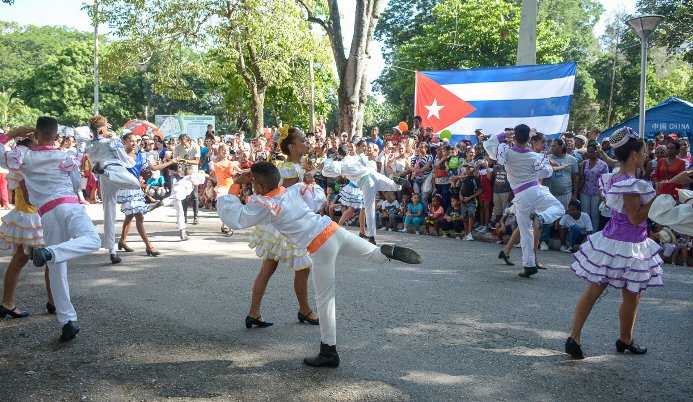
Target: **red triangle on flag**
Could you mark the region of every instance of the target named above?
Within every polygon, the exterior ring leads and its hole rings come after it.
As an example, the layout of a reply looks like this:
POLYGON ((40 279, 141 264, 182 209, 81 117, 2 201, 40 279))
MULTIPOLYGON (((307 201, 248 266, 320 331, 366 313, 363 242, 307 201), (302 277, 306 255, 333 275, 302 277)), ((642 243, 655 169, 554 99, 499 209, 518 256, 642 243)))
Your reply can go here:
POLYGON ((439 132, 465 117, 477 109, 420 72, 416 72, 416 90, 415 109, 416 115, 421 116, 423 127, 431 126, 434 132, 439 132))

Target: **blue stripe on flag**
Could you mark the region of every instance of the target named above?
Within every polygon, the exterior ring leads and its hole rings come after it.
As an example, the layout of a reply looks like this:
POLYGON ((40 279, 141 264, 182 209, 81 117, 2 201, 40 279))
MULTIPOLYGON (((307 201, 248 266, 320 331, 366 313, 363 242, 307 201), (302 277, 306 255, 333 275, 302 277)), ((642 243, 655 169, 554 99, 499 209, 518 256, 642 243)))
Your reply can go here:
POLYGON ((538 99, 512 100, 488 101, 469 101, 468 103, 475 107, 477 110, 471 113, 468 117, 479 118, 522 118, 540 116, 546 116, 563 115, 569 113, 573 96, 568 96, 538 99))
POLYGON ((419 71, 424 75, 441 85, 473 83, 518 81, 539 80, 548 80, 567 77, 576 74, 576 63, 569 63, 504 67, 484 68, 461 70, 419 71))

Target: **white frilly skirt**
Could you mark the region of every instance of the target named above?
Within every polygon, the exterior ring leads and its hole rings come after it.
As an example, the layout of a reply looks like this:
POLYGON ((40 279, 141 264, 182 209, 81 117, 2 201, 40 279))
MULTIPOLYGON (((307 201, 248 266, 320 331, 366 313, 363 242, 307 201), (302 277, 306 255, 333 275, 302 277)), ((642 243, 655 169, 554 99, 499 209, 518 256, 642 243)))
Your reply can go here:
POLYGON ((19 246, 32 247, 44 246, 42 225, 40 216, 36 213, 28 213, 12 210, 1 218, 2 224, 0 227, 0 250, 6 250, 13 249, 19 246))
POLYGON ((663 287, 662 277, 663 273, 661 266, 664 262, 659 255, 661 246, 648 237, 644 242, 635 243, 610 239, 602 235, 602 232, 596 232, 588 237, 588 239, 573 256, 576 261, 572 264, 571 268, 578 277, 591 284, 600 285, 606 284, 617 289, 624 289, 630 293, 637 294, 650 287, 663 287))
POLYGON ((363 194, 361 190, 357 187, 351 185, 343 186, 339 194, 340 196, 339 202, 343 205, 348 207, 352 207, 356 209, 360 209, 364 207, 363 194))
POLYGON ((148 207, 146 203, 143 191, 139 189, 122 189, 117 191, 116 200, 121 206, 121 211, 127 216, 131 216, 137 214, 145 215, 148 211, 148 207))
POLYGON ((254 248, 257 256, 263 259, 269 259, 277 261, 286 268, 298 271, 312 266, 312 260, 307 250, 298 248, 289 241, 271 225, 258 225, 253 228, 249 237, 249 247, 254 248))

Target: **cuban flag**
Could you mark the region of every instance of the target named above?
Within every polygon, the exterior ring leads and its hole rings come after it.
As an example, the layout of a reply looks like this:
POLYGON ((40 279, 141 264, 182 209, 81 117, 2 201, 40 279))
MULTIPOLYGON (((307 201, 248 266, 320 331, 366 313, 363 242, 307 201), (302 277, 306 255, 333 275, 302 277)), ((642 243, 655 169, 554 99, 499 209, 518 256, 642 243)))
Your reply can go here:
POLYGON ((505 127, 513 127, 522 123, 548 136, 560 134, 567 129, 575 80, 576 62, 547 65, 532 65, 461 70, 422 71, 416 72, 415 113, 422 117, 422 127, 431 126, 434 132, 449 130, 452 134, 451 144, 463 139, 477 141, 474 135, 475 129, 483 129, 487 135, 501 132, 505 127))

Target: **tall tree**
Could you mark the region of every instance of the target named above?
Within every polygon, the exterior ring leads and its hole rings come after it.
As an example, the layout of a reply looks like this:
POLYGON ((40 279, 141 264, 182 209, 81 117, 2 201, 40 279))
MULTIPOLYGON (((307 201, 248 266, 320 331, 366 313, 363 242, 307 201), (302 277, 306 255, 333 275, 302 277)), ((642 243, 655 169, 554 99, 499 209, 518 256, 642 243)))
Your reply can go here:
POLYGON ((191 2, 186 0, 103 0, 104 10, 109 22, 120 36, 127 39, 120 53, 134 61, 129 67, 136 68, 138 63, 146 63, 156 50, 164 50, 168 60, 157 66, 155 91, 159 93, 170 92, 179 97, 194 97, 200 94, 191 93, 184 77, 191 72, 218 83, 225 79, 243 83, 247 89, 251 106, 251 118, 253 135, 260 135, 264 126, 264 107, 268 90, 274 85, 279 86, 291 81, 292 73, 290 66, 295 60, 302 60, 313 51, 310 47, 314 42, 309 25, 300 14, 300 5, 280 0, 204 0, 191 2), (187 48, 197 49, 197 59, 184 61, 176 57, 187 48), (236 77, 229 77, 231 70, 236 77))
POLYGON ((654 45, 666 47, 670 53, 677 54, 681 54, 684 60, 693 64, 693 2, 689 0, 638 0, 637 4, 637 8, 640 13, 647 14, 658 14, 665 17, 653 35, 651 40, 654 45))
POLYGON ((353 136, 362 132, 365 108, 368 98, 368 74, 367 70, 370 57, 370 47, 379 18, 385 2, 384 0, 354 0, 355 6, 353 10, 354 24, 350 47, 347 55, 341 21, 341 13, 338 0, 327 0, 327 8, 322 0, 298 0, 306 10, 308 19, 324 28, 330 40, 339 79, 338 95, 339 115, 339 130, 349 133, 353 136), (320 16, 320 11, 327 9, 327 15, 320 16))

